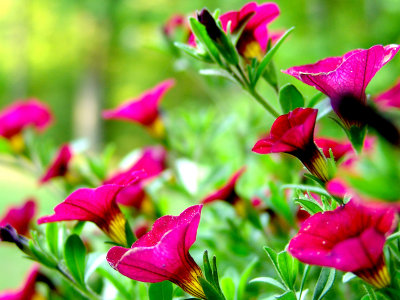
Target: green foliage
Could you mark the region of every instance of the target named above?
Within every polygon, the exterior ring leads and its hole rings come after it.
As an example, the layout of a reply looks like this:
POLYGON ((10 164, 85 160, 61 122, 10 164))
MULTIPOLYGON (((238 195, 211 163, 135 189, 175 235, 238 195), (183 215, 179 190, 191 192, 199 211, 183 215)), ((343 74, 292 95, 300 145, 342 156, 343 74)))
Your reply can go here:
POLYGON ((173 291, 173 287, 171 282, 167 281, 162 282, 150 284, 149 291, 149 300, 170 300, 172 299, 173 291))
POLYGON ((84 280, 86 264, 86 249, 82 241, 78 235, 72 234, 74 235, 69 236, 65 243, 64 250, 64 256, 66 265, 71 274, 78 284, 84 285, 84 280))
POLYGON ((315 288, 312 300, 319 300, 324 298, 324 297, 327 293, 332 287, 335 279, 336 271, 335 269, 327 268, 323 268, 322 267, 321 272, 316 285, 315 288))
POLYGON ((302 95, 295 86, 289 83, 282 87, 279 92, 279 100, 283 113, 285 114, 295 109, 296 108, 305 106, 304 105, 304 99, 302 95))

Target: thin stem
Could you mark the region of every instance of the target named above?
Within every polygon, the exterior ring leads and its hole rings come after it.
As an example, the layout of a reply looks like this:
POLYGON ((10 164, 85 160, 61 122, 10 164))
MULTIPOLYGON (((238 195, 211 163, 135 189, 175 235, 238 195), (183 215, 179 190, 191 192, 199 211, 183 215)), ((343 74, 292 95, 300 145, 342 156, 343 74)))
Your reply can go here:
POLYGON ((87 287, 84 289, 76 283, 74 279, 72 278, 70 274, 66 273, 60 266, 57 266, 56 269, 74 288, 82 295, 85 297, 86 297, 91 300, 99 300, 102 299, 87 287))
POLYGON ((280 116, 280 114, 264 99, 255 89, 248 86, 246 90, 247 90, 249 94, 267 110, 272 116, 276 118, 280 116))

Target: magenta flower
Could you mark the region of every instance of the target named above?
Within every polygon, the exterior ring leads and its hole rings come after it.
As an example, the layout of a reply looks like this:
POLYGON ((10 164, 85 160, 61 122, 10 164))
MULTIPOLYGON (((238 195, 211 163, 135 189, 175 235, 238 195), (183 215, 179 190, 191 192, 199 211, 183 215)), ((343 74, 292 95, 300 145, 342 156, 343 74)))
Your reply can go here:
POLYGON ((334 210, 316 214, 307 219, 303 224, 298 234, 290 241, 288 251, 292 255, 304 263, 334 268, 346 272, 352 272, 370 284, 378 288, 382 288, 390 284, 390 277, 384 260, 383 247, 387 236, 393 232, 397 224, 396 210, 370 205, 366 205, 353 199, 349 203, 334 210))
POLYGON ((17 101, 5 108, 0 113, 0 135, 9 140, 16 151, 22 150, 23 146, 23 141, 20 133, 27 127, 32 126, 41 131, 47 128, 52 121, 52 115, 48 107, 44 104, 35 99, 31 99, 26 101, 17 101))
POLYGON ((31 300, 36 299, 36 297, 40 298, 40 294, 39 296, 37 292, 35 287, 38 276, 40 276, 39 270, 39 266, 38 265, 34 265, 31 269, 28 275, 28 276, 20 289, 13 291, 8 291, 0 292, 0 300, 31 300))
POLYGON ((233 174, 225 185, 210 194, 204 198, 201 202, 203 204, 208 204, 217 201, 224 201, 232 205, 236 211, 237 214, 242 217, 245 217, 246 213, 246 208, 245 203, 235 191, 235 187, 237 182, 245 170, 245 167, 243 167, 233 174))
POLYGON ((268 41, 271 37, 268 33, 267 25, 280 15, 280 13, 278 5, 272 2, 259 5, 255 2, 250 2, 245 5, 238 11, 230 11, 220 16, 220 21, 225 32, 227 31, 227 27, 229 20, 231 23, 231 33, 238 31, 245 22, 248 21, 243 30, 236 46, 241 55, 246 58, 253 58, 262 59, 266 51, 268 41))
POLYGON ((188 293, 198 298, 206 299, 198 277, 204 277, 201 270, 189 253, 189 249, 195 241, 201 213, 202 205, 197 205, 189 207, 178 216, 163 216, 156 221, 150 231, 141 237, 133 244, 131 248, 115 247, 111 248, 107 255, 107 260, 112 268, 124 275, 134 280, 153 283, 168 280, 179 286, 188 293))
POLYGON ((330 57, 313 64, 293 67, 281 72, 291 75, 304 83, 312 86, 330 97, 332 106, 335 111, 347 127, 353 125, 348 123, 343 119, 339 108, 341 99, 350 97, 358 100, 364 105, 366 101, 366 87, 375 75, 385 64, 391 60, 400 49, 400 45, 390 45, 386 46, 376 45, 368 49, 359 49, 351 51, 340 57, 330 57))
POLYGON ((103 112, 103 117, 106 119, 124 120, 140 124, 147 128, 151 132, 157 136, 162 136, 164 132, 160 116, 159 104, 165 94, 175 83, 174 79, 169 79, 162 82, 152 89, 146 91, 136 99, 128 102, 113 110, 107 110, 103 112))
POLYGON ((127 175, 135 171, 143 170, 145 174, 140 178, 142 179, 126 187, 119 192, 116 199, 117 203, 141 209, 146 199, 146 194, 144 188, 145 185, 148 180, 160 174, 166 167, 166 150, 161 147, 149 147, 144 149, 142 156, 126 171, 122 171, 117 173, 103 183, 106 184, 119 184, 125 179, 127 175))
POLYGON ((315 139, 315 143, 322 151, 325 157, 328 158, 330 157, 330 153, 329 150, 331 149, 333 156, 334 160, 337 161, 339 160, 347 154, 353 154, 354 152, 351 143, 347 142, 340 142, 333 139, 320 137, 315 139))
POLYGON ((400 109, 400 78, 395 85, 388 90, 374 97, 373 98, 377 104, 381 107, 385 109, 394 108, 400 109))
POLYGON ((273 124, 269 136, 258 141, 251 151, 261 154, 279 153, 282 152, 290 154, 300 159, 307 169, 315 176, 325 182, 329 179, 326 160, 325 158, 316 146, 313 140, 314 131, 317 114, 317 110, 309 108, 296 108, 296 109, 288 113, 277 118, 273 124))
POLYGON ((0 227, 3 227, 7 225, 11 225, 20 235, 28 235, 29 231, 30 225, 36 213, 37 207, 36 203, 33 199, 29 199, 21 206, 14 206, 9 208, 6 212, 4 216, 0 218, 0 227))
POLYGON ((56 177, 63 177, 67 174, 68 170, 68 166, 72 157, 72 150, 70 146, 66 144, 60 148, 53 161, 49 166, 47 170, 44 175, 40 178, 40 183, 45 183, 56 177))
MULTIPOLYGON (((116 202, 116 197, 120 191, 124 188, 124 185, 107 184, 94 189, 88 188, 81 188, 75 191, 70 195, 61 203, 55 207, 53 215, 43 217, 38 220, 38 224, 53 222, 76 220, 93 222, 114 241, 122 245, 126 245, 127 241, 125 229, 126 224, 126 220, 116 202)), ((134 183, 138 180, 137 173, 132 173, 130 180, 134 183)))

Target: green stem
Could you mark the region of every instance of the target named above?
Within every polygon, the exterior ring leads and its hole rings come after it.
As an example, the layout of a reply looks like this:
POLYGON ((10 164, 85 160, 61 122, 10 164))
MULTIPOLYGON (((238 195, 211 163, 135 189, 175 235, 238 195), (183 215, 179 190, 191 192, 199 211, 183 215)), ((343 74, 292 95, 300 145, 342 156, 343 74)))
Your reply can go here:
POLYGON ((90 300, 99 300, 102 299, 87 287, 83 288, 77 284, 73 278, 61 268, 58 265, 56 269, 74 288, 74 289, 78 291, 81 295, 89 299, 90 300))
POLYGON ((248 86, 247 89, 248 93, 268 111, 272 116, 276 118, 280 116, 280 114, 264 99, 255 89, 248 86))

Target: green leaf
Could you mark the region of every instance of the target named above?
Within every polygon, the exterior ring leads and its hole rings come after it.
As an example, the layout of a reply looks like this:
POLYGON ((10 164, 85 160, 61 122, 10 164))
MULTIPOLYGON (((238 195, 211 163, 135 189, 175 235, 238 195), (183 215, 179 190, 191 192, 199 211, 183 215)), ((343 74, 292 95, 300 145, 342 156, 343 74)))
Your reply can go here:
POLYGON ((254 258, 248 265, 241 275, 240 277, 237 294, 237 299, 245 299, 244 297, 245 291, 247 284, 248 279, 251 273, 255 267, 258 261, 258 258, 254 258))
POLYGON ((74 234, 69 236, 65 244, 64 251, 64 256, 66 265, 74 279, 80 284, 84 283, 85 264, 86 256, 86 249, 82 241, 78 235, 74 234))
POLYGON ((305 210, 311 215, 316 214, 314 213, 322 212, 323 210, 319 203, 313 199, 303 199, 297 198, 293 201, 296 203, 297 203, 305 210))
POLYGON ((60 256, 59 255, 58 246, 58 223, 54 222, 55 223, 48 223, 46 226, 46 238, 47 244, 51 253, 56 257, 60 256))
POLYGON ((317 194, 325 196, 330 197, 330 194, 326 192, 327 191, 322 188, 318 187, 309 185, 295 184, 286 184, 281 186, 281 189, 285 189, 290 188, 295 189, 299 189, 303 191, 307 191, 316 193, 317 194))
POLYGON ((285 300, 297 300, 296 294, 293 291, 289 291, 279 296, 276 296, 276 299, 285 300))
POLYGON ((283 290, 284 291, 286 291, 286 287, 280 283, 280 282, 273 278, 269 277, 260 277, 252 279, 249 283, 267 283, 276 287, 283 290))
POLYGON ((271 248, 267 246, 265 246, 264 249, 265 250, 267 254, 270 259, 271 260, 276 272, 284 284, 285 281, 284 281, 281 273, 278 266, 277 253, 271 248))
POLYGON ((305 265, 305 267, 303 273, 301 282, 299 292, 299 299, 302 299, 302 297, 301 297, 303 292, 305 283, 307 279, 308 274, 310 269, 310 265, 305 265))
POLYGON ((226 71, 221 69, 203 69, 199 71, 200 74, 206 76, 218 76, 226 78, 234 82, 236 82, 235 78, 230 74, 226 71))
POLYGON ((161 282, 155 283, 150 284, 149 291, 149 300, 172 300, 173 291, 173 287, 171 282, 169 281, 165 281, 161 282))
POLYGON ((227 300, 234 300, 235 294, 235 285, 233 279, 229 277, 225 277, 221 279, 221 287, 222 291, 225 296, 227 300))
POLYGON ((344 274, 342 278, 342 282, 345 283, 346 283, 355 278, 356 278, 358 277, 354 274, 350 272, 348 272, 344 274))
POLYGON ((207 299, 216 300, 225 300, 225 297, 219 293, 219 291, 210 283, 205 279, 201 277, 198 277, 200 283, 207 298, 207 299))
POLYGON ((192 30, 194 34, 204 45, 208 51, 210 55, 214 60, 216 62, 221 66, 223 66, 218 50, 214 43, 208 35, 205 26, 200 23, 199 21, 192 17, 190 17, 189 20, 190 25, 192 30))
POLYGON ((203 255, 203 261, 204 273, 206 280, 207 280, 213 284, 214 284, 213 279, 214 279, 213 276, 211 267, 208 255, 208 251, 206 250, 203 255))
MULTIPOLYGON (((136 240, 129 223, 127 219, 125 225, 125 231, 127 242, 127 247, 131 247, 131 246, 135 241, 136 240)), ((124 244, 123 246, 125 246, 124 244)))
POLYGON ((352 145, 357 152, 358 154, 362 153, 362 149, 364 144, 364 141, 366 133, 367 126, 362 126, 364 127, 360 128, 356 126, 352 126, 349 130, 346 131, 347 134, 349 139, 352 144, 352 145))
POLYGON ((213 256, 212 265, 212 271, 214 286, 222 293, 221 287, 220 287, 219 283, 218 272, 216 262, 216 256, 213 256))
POLYGON ((336 273, 335 269, 327 268, 322 268, 321 272, 316 285, 313 296, 312 300, 318 300, 322 299, 331 288, 333 285, 335 278, 336 273))
POLYGON ((279 94, 279 100, 283 113, 285 114, 295 109, 296 108, 305 106, 304 105, 304 99, 302 95, 298 90, 293 84, 288 83, 280 89, 279 94))
POLYGON ((33 240, 29 240, 29 248, 32 253, 32 258, 36 260, 40 263, 50 268, 54 268, 57 266, 57 262, 53 259, 47 255, 45 253, 42 249, 38 249, 34 243, 33 240))
POLYGON ((293 27, 288 30, 285 33, 271 49, 269 50, 261 61, 257 68, 254 79, 254 83, 253 81, 252 83, 253 88, 263 73, 268 64, 271 60, 279 48, 283 43, 284 41, 294 29, 294 27, 293 27))
POLYGON ((289 289, 293 289, 293 288, 298 270, 298 261, 287 253, 286 251, 282 251, 277 255, 277 259, 278 267, 284 281, 289 288, 289 289))
POLYGON ((273 61, 271 61, 267 66, 264 71, 262 75, 265 80, 272 86, 277 93, 279 92, 279 88, 278 83, 277 73, 275 65, 273 61))
POLYGON ((201 52, 197 49, 186 44, 179 42, 174 42, 175 47, 176 47, 181 50, 185 53, 193 57, 194 58, 204 62, 210 63, 213 62, 213 61, 209 55, 207 54, 209 53, 201 52))

